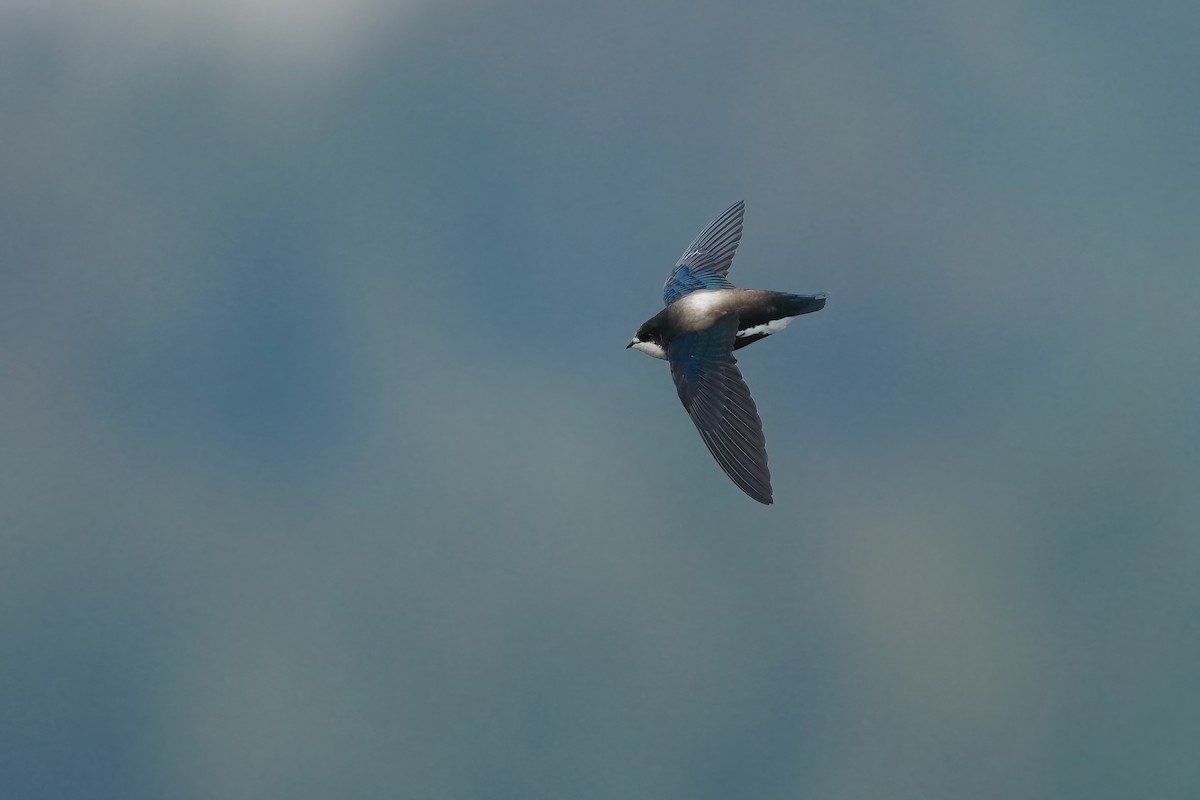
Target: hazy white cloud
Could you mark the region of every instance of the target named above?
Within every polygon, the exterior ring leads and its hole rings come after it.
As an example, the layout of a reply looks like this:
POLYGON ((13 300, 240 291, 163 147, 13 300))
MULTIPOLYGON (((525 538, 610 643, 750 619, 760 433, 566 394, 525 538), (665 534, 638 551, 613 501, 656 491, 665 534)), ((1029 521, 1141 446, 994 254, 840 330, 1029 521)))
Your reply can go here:
POLYGON ((163 53, 164 49, 195 47, 251 64, 283 62, 287 65, 321 66, 338 63, 354 54, 380 25, 396 25, 415 9, 423 0, 204 0, 190 3, 185 0, 112 0, 104 3, 76 0, 48 3, 37 0, 0 0, 0 19, 52 26, 59 30, 77 29, 94 42, 107 40, 123 47, 163 53))

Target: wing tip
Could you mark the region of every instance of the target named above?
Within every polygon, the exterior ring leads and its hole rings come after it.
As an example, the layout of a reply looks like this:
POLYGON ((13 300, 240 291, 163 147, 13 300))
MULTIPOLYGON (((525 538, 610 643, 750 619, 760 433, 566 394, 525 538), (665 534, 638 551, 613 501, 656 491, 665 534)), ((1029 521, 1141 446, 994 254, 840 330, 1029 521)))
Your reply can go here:
POLYGON ((739 487, 752 499, 764 505, 773 505, 773 492, 769 477, 768 477, 764 484, 752 484, 748 482, 743 486, 739 481, 739 487))

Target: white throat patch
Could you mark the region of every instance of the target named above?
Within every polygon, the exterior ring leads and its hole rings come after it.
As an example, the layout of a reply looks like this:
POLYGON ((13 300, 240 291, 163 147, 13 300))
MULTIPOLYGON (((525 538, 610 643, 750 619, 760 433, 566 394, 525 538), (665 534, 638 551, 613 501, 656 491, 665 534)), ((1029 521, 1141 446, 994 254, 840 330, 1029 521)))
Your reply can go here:
POLYGON ((632 341, 631 347, 655 358, 666 360, 667 356, 666 350, 660 345, 652 341, 632 341))

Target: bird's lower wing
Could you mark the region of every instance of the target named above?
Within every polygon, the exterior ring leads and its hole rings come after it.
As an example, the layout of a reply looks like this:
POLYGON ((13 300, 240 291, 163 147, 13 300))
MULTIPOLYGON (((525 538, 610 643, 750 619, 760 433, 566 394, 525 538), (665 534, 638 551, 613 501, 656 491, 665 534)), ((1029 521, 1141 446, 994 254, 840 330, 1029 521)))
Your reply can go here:
POLYGON ((766 505, 773 502, 764 437, 760 418, 753 400, 732 354, 737 322, 735 317, 727 317, 708 331, 683 335, 671 342, 668 351, 671 372, 680 398, 709 450, 730 479, 750 497, 766 505))

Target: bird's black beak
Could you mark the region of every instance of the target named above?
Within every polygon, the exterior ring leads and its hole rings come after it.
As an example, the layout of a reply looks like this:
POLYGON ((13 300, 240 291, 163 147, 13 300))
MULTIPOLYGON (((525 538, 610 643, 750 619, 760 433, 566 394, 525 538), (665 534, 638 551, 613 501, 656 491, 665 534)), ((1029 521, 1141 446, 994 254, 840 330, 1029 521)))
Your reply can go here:
POLYGON ((628 349, 632 347, 634 343, 632 340, 626 345, 626 349, 628 349))

